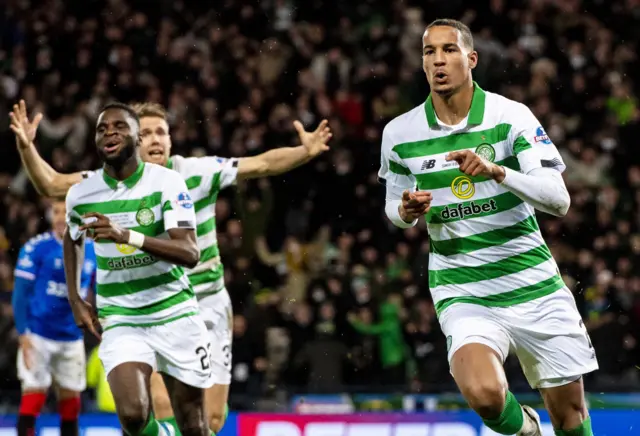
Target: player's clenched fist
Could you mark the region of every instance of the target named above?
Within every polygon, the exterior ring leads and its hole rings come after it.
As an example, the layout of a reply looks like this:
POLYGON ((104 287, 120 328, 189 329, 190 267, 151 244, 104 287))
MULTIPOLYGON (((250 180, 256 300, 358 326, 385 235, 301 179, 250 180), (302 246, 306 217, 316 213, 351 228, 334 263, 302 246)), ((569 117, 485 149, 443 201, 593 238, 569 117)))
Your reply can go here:
POLYGON ((499 182, 503 181, 505 174, 504 169, 500 166, 485 159, 470 150, 465 150, 461 151, 455 151, 448 154, 445 158, 446 161, 456 161, 459 165, 459 170, 465 174, 472 176, 477 176, 479 175, 494 179, 499 182))
POLYGON ((431 193, 422 191, 418 191, 412 193, 405 189, 402 196, 402 201, 399 207, 399 212, 400 216, 405 222, 410 223, 428 212, 432 199, 431 193))
POLYGON ((80 298, 75 300, 70 300, 70 304, 76 325, 80 328, 86 329, 92 333, 97 339, 102 339, 99 332, 100 328, 100 324, 92 305, 84 300, 80 298))

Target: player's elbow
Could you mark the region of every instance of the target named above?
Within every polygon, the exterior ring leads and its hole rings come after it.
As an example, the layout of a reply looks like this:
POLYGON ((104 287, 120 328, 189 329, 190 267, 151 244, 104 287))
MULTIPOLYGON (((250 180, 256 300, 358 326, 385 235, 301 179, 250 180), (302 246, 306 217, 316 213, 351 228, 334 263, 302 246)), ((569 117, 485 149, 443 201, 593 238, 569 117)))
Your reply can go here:
POLYGON ((40 195, 52 198, 64 199, 70 187, 70 186, 65 177, 60 174, 56 174, 48 179, 44 184, 34 184, 35 189, 40 195))
POLYGON ((565 191, 565 197, 558 211, 559 212, 558 216, 560 217, 564 217, 568 212, 570 207, 571 202, 569 194, 565 191))
POLYGON ((559 196, 558 200, 554 204, 552 210, 552 214, 558 217, 563 217, 567 214, 570 207, 571 201, 568 191, 564 189, 559 196))

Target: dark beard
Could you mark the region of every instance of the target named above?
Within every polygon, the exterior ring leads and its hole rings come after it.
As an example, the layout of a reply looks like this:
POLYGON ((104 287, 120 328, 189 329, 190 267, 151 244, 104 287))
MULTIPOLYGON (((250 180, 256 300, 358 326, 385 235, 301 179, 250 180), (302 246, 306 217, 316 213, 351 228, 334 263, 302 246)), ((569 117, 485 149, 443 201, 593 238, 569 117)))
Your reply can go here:
POLYGON ((136 144, 134 138, 130 137, 125 138, 123 147, 118 155, 110 157, 105 155, 102 149, 98 149, 98 154, 101 160, 106 164, 116 169, 120 168, 130 159, 135 155, 136 149, 136 144))

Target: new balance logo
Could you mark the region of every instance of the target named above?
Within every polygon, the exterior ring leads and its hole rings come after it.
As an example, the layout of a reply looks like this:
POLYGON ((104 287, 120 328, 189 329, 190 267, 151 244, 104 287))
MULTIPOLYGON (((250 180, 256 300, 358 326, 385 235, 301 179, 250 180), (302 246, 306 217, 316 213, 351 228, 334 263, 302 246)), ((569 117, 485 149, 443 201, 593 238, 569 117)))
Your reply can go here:
POLYGON ((427 160, 423 161, 421 168, 421 171, 434 168, 435 164, 435 160, 433 159, 429 159, 431 160, 427 160))

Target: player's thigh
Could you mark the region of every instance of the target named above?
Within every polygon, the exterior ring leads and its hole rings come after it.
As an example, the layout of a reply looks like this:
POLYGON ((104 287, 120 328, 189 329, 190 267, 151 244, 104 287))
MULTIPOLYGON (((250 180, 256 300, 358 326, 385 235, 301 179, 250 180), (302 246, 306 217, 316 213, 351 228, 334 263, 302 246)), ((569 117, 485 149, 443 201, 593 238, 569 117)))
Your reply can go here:
POLYGON ((151 406, 151 400, 149 395, 151 374, 156 365, 156 357, 155 352, 148 342, 146 336, 145 329, 130 327, 115 327, 104 332, 98 353, 106 374, 116 405, 119 416, 125 416, 147 413, 151 406))
POLYGON ((541 389, 566 385, 579 379, 582 375, 598 369, 596 355, 581 317, 576 307, 573 296, 566 287, 550 295, 503 310, 505 322, 509 324, 509 330, 514 342, 514 348, 525 375, 532 388, 541 389))
POLYGON ((52 356, 56 350, 56 342, 30 333, 31 342, 33 346, 29 351, 28 363, 25 359, 24 350, 20 348, 17 354, 17 374, 20 381, 23 393, 34 392, 46 392, 52 384, 52 378, 50 365, 52 356))
POLYGON ((511 343, 509 335, 495 318, 492 309, 481 305, 465 304, 454 304, 445 310, 440 316, 441 327, 447 339, 448 356, 452 374, 456 383, 465 397, 472 407, 477 408, 495 406, 495 402, 503 401, 507 383, 502 365, 508 355, 511 343))
POLYGON ((59 342, 60 346, 57 353, 52 356, 51 363, 51 373, 54 380, 60 391, 83 392, 86 387, 86 356, 85 351, 84 342, 81 338, 80 340, 65 342, 59 342))
MULTIPOLYGON (((199 315, 181 318, 166 324, 149 328, 147 336, 147 340, 156 353, 158 365, 157 371, 170 376, 189 386, 205 389, 213 385, 214 381, 212 374, 210 353, 211 349, 211 344, 205 324, 199 315)), ((172 394, 171 387, 167 385, 168 392, 172 394)))
POLYGON ((151 392, 154 415, 158 419, 165 419, 173 417, 174 415, 171 405, 170 397, 161 374, 157 372, 154 372, 151 377, 151 392))

